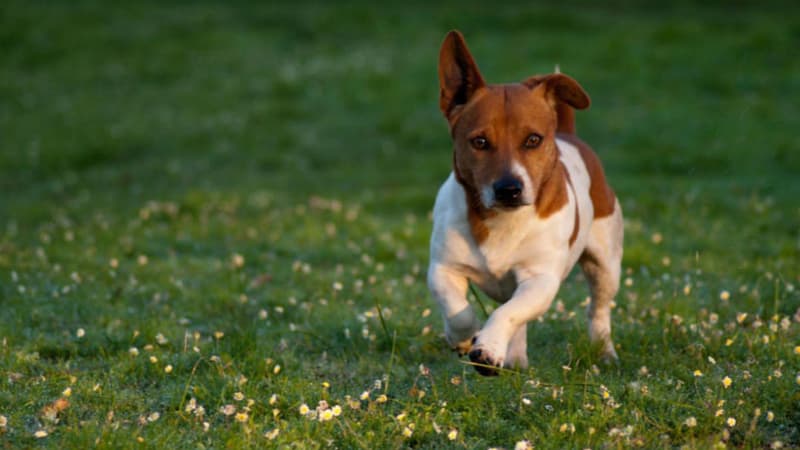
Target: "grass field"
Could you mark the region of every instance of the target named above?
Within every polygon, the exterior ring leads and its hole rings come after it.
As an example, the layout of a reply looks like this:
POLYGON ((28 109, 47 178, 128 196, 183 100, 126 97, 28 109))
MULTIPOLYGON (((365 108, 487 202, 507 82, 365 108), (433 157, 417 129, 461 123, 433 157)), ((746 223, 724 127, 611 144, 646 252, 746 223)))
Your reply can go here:
POLYGON ((0 448, 524 448, 526 441, 537 448, 800 448, 800 105, 800 6, 786 4, 625 7, 625 3, 484 8, 463 1, 427 6, 288 2, 255 6, 228 2, 130 3, 117 7, 88 2, 9 2, 0 11, 0 448), (580 81, 592 97, 592 108, 577 115, 579 133, 599 152, 626 213, 625 276, 613 318, 620 365, 606 368, 596 361, 588 341, 582 305, 588 293, 578 272, 563 286, 552 310, 529 330, 530 370, 484 379, 446 348, 439 315, 424 286, 434 193, 451 168, 449 135, 438 110, 437 57, 441 38, 452 27, 463 30, 487 80, 512 81, 559 67, 580 81))

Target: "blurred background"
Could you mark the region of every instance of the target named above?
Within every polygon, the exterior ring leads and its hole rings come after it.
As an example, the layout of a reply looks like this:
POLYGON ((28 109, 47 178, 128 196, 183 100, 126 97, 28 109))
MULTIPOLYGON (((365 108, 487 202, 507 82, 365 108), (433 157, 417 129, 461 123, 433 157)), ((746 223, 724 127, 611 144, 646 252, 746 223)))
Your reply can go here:
POLYGON ((800 139, 797 132, 800 17, 793 2, 760 4, 641 4, 581 2, 554 6, 526 2, 492 7, 467 2, 391 5, 366 2, 190 2, 117 4, 78 2, 7 2, 1 12, 2 79, 0 113, 0 181, 4 193, 2 215, 34 214, 44 199, 68 208, 75 202, 122 203, 197 189, 234 190, 269 189, 292 201, 320 191, 372 204, 377 199, 381 209, 426 211, 439 182, 446 176, 450 161, 447 128, 437 109, 437 53, 445 32, 455 27, 463 31, 488 81, 509 82, 552 70, 556 64, 581 82, 594 100, 590 111, 578 113, 579 133, 597 148, 615 185, 624 193, 652 193, 660 202, 677 189, 698 189, 690 185, 716 183, 778 195, 787 190, 797 193, 800 139))
MULTIPOLYGON (((4 0, 0 6, 0 364, 0 432, 11 446, 32 447, 43 407, 72 385, 73 405, 59 416, 60 448, 85 448, 107 438, 116 449, 142 433, 156 448, 176 448, 191 440, 212 447, 254 445, 219 412, 237 389, 259 401, 253 415, 258 434, 280 427, 287 443, 297 439, 315 449, 317 438, 361 448, 412 446, 394 420, 404 407, 418 419, 420 442, 440 449, 447 440, 422 425, 439 400, 417 395, 423 363, 439 378, 439 393, 456 415, 442 423, 461 429, 467 446, 509 445, 537 430, 555 448, 584 447, 593 437, 572 441, 560 423, 576 421, 579 434, 636 423, 647 447, 684 445, 694 437, 681 423, 697 414, 699 446, 711 447, 723 427, 711 414, 722 389, 733 409, 775 411, 776 421, 742 438, 749 419, 740 414, 733 445, 765 447, 776 437, 797 444, 798 402, 788 396, 795 378, 800 296, 800 10, 799 2, 396 2, 133 2, 4 0), (581 420, 592 350, 583 323, 584 283, 565 283, 549 316, 530 333, 531 364, 543 381, 565 384, 568 398, 557 416, 538 408, 523 416, 475 398, 519 406, 522 378, 502 389, 484 379, 457 386, 467 373, 443 344, 440 319, 425 287, 430 212, 436 191, 448 175, 452 158, 447 126, 438 109, 437 58, 442 37, 453 28, 461 29, 488 82, 512 82, 559 68, 579 81, 593 99, 591 109, 577 113, 578 134, 596 149, 624 208, 626 232, 623 287, 615 314, 615 341, 621 344, 622 369, 601 379, 615 394, 644 379, 655 395, 622 397, 625 407, 581 420), (315 435, 295 411, 303 401, 315 406, 323 381, 332 385, 330 400, 344 403, 391 375, 393 399, 347 422, 352 430, 334 427, 315 435), (187 397, 207 406, 216 435, 184 419, 187 397), (276 393, 285 415, 272 417, 265 393, 276 393), (731 390, 718 382, 730 374, 735 380, 731 390)), ((548 386, 533 403, 553 402, 548 386)))

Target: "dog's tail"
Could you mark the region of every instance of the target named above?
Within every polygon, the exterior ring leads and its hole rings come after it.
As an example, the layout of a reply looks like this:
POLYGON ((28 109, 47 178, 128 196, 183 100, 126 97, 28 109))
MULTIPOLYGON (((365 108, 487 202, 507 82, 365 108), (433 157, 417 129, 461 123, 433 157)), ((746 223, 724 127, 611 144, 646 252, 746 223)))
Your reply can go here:
MULTIPOLYGON (((564 102, 558 102, 555 107, 557 116, 557 133, 563 133, 574 134, 576 133, 575 118, 575 113, 573 108, 564 102)), ((560 69, 560 65, 556 64, 554 71, 557 74, 561 73, 560 69)))

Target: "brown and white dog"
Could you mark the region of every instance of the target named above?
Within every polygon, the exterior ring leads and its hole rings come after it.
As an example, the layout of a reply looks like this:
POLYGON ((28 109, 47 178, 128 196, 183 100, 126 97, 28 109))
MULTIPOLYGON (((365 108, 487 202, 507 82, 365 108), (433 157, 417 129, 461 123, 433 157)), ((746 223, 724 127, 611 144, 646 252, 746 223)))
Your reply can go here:
POLYGON ((591 300, 588 310, 590 340, 599 346, 605 361, 618 358, 611 338, 610 307, 619 285, 623 235, 622 211, 595 153, 574 134, 574 110, 588 108, 590 99, 576 80, 559 73, 530 78, 517 84, 486 85, 459 31, 450 31, 442 45, 439 58, 440 108, 448 121, 453 143, 453 171, 440 189, 434 206, 428 284, 443 313, 447 343, 462 355, 467 353, 480 374, 495 375, 498 367, 527 367, 526 336, 527 323, 544 315, 573 266, 578 261, 590 284, 591 300), (470 280, 500 304, 482 327, 466 298, 470 280))

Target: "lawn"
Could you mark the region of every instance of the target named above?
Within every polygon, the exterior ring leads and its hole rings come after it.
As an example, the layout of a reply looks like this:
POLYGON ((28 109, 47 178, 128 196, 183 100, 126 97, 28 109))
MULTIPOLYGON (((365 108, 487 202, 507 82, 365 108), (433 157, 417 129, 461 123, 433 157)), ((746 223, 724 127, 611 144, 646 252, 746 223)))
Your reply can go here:
POLYGON ((385 6, 376 3, 238 2, 30 2, 10 0, 0 11, 0 448, 525 448, 800 448, 800 57, 800 8, 794 3, 641 5, 585 3, 571 6, 482 6, 468 2, 385 6), (425 287, 430 213, 436 189, 450 171, 451 153, 447 126, 438 109, 437 55, 442 38, 452 27, 462 29, 487 80, 504 83, 559 68, 579 80, 594 100, 591 109, 577 114, 578 133, 597 150, 626 213, 624 279, 612 320, 620 365, 602 366, 588 342, 583 304, 588 292, 578 271, 564 284, 551 311, 529 330, 530 369, 485 379, 446 347, 440 316, 425 287))

